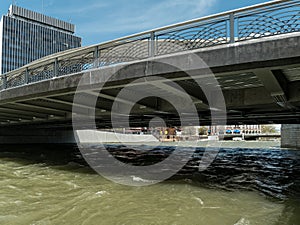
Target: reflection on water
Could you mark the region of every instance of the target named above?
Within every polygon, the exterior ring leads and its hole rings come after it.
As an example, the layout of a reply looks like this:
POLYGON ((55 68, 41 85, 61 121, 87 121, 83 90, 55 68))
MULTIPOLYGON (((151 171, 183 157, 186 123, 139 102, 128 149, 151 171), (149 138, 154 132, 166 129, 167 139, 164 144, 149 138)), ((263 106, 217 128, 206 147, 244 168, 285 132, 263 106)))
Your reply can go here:
MULTIPOLYGON (((85 164, 80 155, 72 146, 40 146, 33 148, 29 146, 16 147, 2 147, 0 155, 0 224, 131 224, 154 224, 239 225, 268 225, 299 224, 299 156, 299 152, 276 149, 239 149, 225 148, 221 150, 215 161, 208 170, 200 173, 195 169, 204 149, 199 148, 187 166, 169 181, 146 187, 131 187, 119 185, 106 180, 97 174, 85 164)), ((132 149, 110 145, 110 149, 123 160, 129 160, 125 157, 128 150, 132 155, 132 149)), ((173 148, 164 146, 156 149, 147 155, 165 157, 164 152, 170 152, 173 148)), ((142 162, 150 158, 144 158, 137 151, 137 158, 142 162)))

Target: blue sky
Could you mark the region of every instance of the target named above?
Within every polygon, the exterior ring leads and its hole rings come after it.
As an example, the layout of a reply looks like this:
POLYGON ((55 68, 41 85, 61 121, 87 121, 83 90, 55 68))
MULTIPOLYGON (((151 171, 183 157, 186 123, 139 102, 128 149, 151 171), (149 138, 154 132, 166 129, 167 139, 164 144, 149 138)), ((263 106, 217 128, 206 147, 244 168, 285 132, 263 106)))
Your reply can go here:
MULTIPOLYGON (((264 2, 268 2, 268 0, 153 0, 149 1, 145 0, 112 0, 110 1, 96 0, 15 0, 17 5, 35 11, 63 20, 70 21, 76 25, 76 34, 82 37, 84 46, 114 39, 124 36, 167 25, 221 12, 264 2)), ((1 0, 0 5, 0 15, 6 14, 12 0, 1 0)))

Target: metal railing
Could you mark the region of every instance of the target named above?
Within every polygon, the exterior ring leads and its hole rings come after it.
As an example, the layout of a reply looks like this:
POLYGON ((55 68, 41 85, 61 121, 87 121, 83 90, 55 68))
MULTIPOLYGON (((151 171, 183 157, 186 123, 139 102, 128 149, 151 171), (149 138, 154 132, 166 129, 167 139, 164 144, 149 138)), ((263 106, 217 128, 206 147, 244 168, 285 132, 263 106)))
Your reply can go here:
POLYGON ((269 2, 213 15, 148 31, 92 46, 69 50, 51 55, 35 61, 25 66, 2 75, 0 81, 0 90, 36 82, 86 70, 115 64, 145 59, 151 57, 183 51, 196 49, 237 42, 253 39, 300 31, 300 0, 277 0, 269 2))

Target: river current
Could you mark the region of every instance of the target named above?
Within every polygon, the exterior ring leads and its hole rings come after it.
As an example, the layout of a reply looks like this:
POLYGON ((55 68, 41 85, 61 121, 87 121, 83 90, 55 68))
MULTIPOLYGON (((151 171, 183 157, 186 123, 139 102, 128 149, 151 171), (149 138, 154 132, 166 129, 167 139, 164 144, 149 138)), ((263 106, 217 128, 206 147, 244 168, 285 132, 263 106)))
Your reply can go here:
MULTIPOLYGON (((201 172, 197 171, 197 163, 201 158, 204 148, 197 148, 192 158, 186 166, 169 180, 154 185, 142 187, 134 187, 121 185, 107 180, 93 171, 85 162, 75 146, 1 146, 0 158, 0 224, 102 224, 106 225, 115 224, 133 224, 215 225, 300 225, 300 152, 296 150, 289 150, 277 148, 241 148, 223 147, 219 152, 216 158, 207 170, 201 172)), ((108 145, 107 148, 118 158, 129 163, 142 163, 166 157, 174 147, 170 146, 160 146, 149 152, 135 150, 119 145, 108 145), (135 157, 125 157, 134 153, 135 157)), ((98 146, 89 146, 90 149, 98 146)))

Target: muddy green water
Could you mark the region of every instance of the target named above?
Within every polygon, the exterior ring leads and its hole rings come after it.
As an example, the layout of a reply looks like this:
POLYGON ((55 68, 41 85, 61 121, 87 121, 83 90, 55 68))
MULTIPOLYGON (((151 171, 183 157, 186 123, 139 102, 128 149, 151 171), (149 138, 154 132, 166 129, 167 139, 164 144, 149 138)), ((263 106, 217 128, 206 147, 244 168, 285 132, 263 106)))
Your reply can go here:
POLYGON ((259 192, 242 190, 226 191, 219 188, 205 188, 189 179, 172 180, 146 187, 130 187, 116 184, 105 179, 92 171, 89 167, 76 162, 67 153, 57 152, 49 154, 36 151, 32 153, 14 152, 5 149, 4 153, 0 153, 0 224, 103 224, 107 225, 114 224, 126 224, 131 225, 140 224, 217 225, 273 225, 299 224, 294 208, 296 203, 288 203, 284 201, 267 197, 259 192), (58 156, 61 160, 56 160, 58 156))

